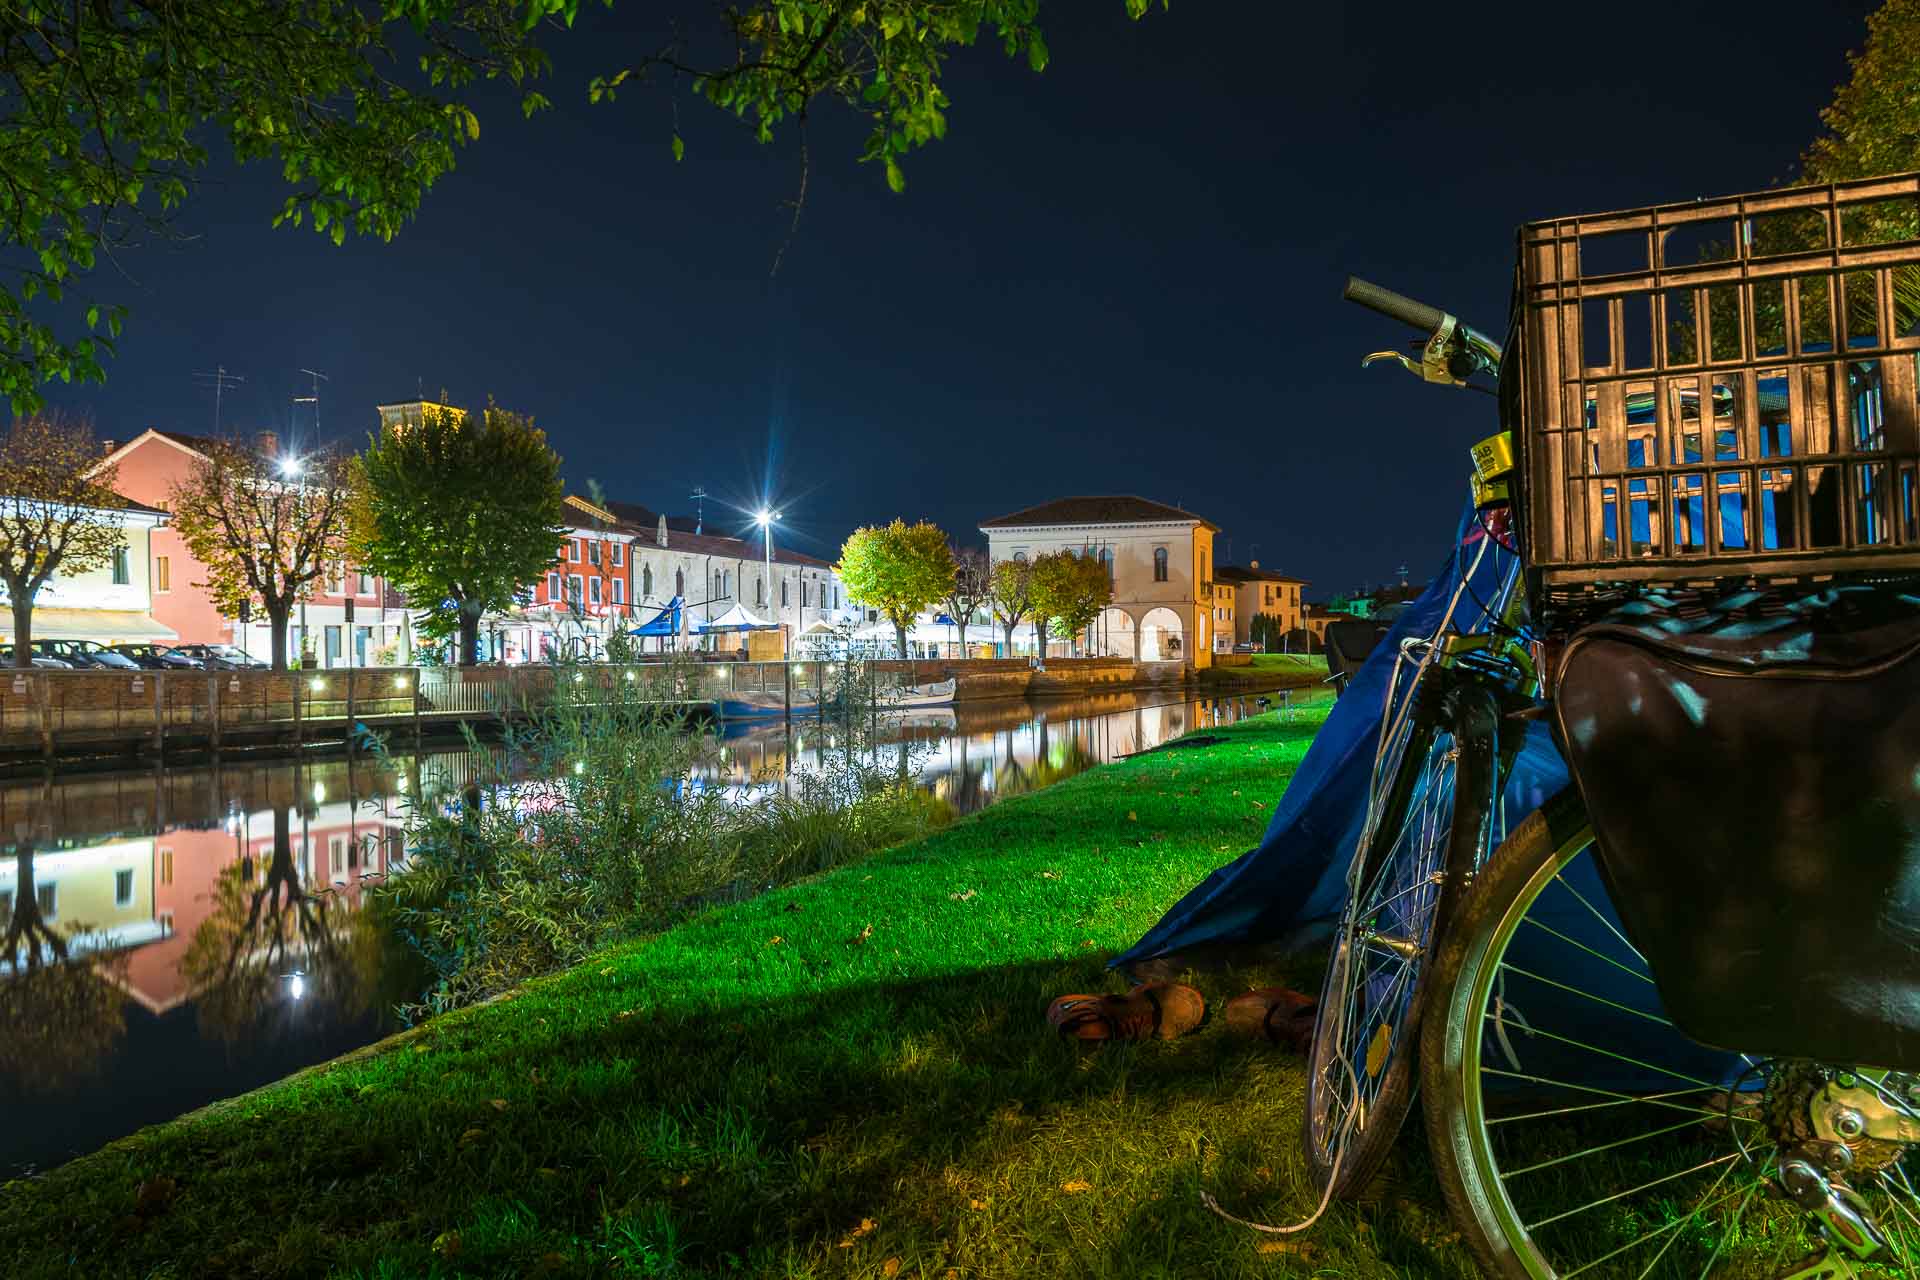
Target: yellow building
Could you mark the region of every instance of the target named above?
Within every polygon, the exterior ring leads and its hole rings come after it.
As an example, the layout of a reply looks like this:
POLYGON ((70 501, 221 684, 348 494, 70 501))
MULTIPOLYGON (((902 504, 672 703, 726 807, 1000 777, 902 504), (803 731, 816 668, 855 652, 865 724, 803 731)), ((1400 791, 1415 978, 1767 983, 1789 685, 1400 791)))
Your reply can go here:
MULTIPOLYGON (((180 639, 175 631, 156 620, 152 614, 153 568, 150 546, 153 530, 168 519, 165 512, 131 501, 123 508, 98 510, 99 521, 120 525, 126 544, 105 563, 78 574, 56 572, 36 594, 30 632, 34 640, 90 640, 108 644, 128 642, 172 642, 180 639)), ((6 585, 0 582, 0 645, 13 643, 13 624, 6 585)))

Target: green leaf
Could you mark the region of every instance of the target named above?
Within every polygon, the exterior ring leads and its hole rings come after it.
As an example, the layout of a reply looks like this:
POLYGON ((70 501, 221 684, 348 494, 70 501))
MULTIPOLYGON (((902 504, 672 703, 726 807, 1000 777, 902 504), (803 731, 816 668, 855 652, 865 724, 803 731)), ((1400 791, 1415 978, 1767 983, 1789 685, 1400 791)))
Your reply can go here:
POLYGON ((1036 31, 1031 36, 1028 45, 1028 58, 1031 69, 1036 73, 1044 71, 1049 61, 1049 50, 1040 33, 1036 31))
POLYGON ((684 140, 676 133, 672 136, 671 145, 672 153, 676 163, 683 161, 685 150, 684 140))
POLYGON ((887 183, 895 194, 903 193, 906 185, 904 175, 900 167, 894 158, 890 154, 885 160, 887 183))

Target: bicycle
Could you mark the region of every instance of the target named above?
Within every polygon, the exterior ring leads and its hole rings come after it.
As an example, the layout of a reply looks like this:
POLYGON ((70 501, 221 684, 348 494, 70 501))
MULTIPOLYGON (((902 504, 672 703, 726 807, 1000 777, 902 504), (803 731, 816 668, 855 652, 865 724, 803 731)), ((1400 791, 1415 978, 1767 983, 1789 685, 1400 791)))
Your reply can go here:
POLYGON ((1413 683, 1451 686, 1453 729, 1410 731, 1451 735, 1455 791, 1445 838, 1400 841, 1402 799, 1432 788, 1433 748, 1394 752, 1390 703, 1367 823, 1352 871, 1310 1070, 1306 1145, 1326 1196, 1355 1194, 1390 1146, 1419 1078, 1432 1157, 1450 1210, 1487 1275, 1538 1277, 1584 1274, 1817 1277, 1920 1270, 1920 967, 1913 958, 1920 935, 1920 693, 1920 338, 1900 333, 1920 271, 1920 175, 1894 177, 1523 226, 1509 341, 1497 345, 1435 309, 1352 280, 1347 296, 1426 334, 1419 359, 1383 352, 1426 381, 1456 386, 1495 373, 1504 434, 1476 448, 1479 521, 1513 535, 1516 589, 1478 632, 1435 632, 1413 683), (1508 700, 1530 695, 1566 761, 1573 785, 1505 832, 1497 815, 1508 700), (1401 957, 1396 980, 1345 978, 1368 947, 1401 957), (1600 266, 1607 236, 1643 251, 1639 261, 1600 266), (1377 882, 1406 895, 1383 917, 1377 882))

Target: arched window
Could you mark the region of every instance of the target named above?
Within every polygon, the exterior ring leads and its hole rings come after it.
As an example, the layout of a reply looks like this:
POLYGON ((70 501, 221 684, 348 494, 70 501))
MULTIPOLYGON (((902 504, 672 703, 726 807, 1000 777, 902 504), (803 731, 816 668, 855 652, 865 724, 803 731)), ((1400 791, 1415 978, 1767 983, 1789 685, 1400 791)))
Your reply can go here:
POLYGON ((1168 582, 1168 552, 1166 547, 1156 547, 1153 552, 1154 582, 1168 582))
POLYGON ((643 599, 653 596, 653 577, 650 566, 643 566, 642 582, 643 590, 643 599))
POLYGON ((684 572, 677 569, 675 575, 675 595, 684 598, 685 593, 684 582, 684 572))

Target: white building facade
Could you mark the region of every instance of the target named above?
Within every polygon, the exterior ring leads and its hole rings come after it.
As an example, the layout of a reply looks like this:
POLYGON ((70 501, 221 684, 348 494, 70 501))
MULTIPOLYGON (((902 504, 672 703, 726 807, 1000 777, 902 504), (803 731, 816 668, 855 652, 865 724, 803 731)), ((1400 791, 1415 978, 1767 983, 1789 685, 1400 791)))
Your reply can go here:
POLYGON ((1219 527, 1201 516, 1149 499, 1124 495, 1061 498, 982 522, 991 561, 1030 559, 1060 551, 1095 556, 1108 565, 1113 587, 1113 601, 1089 631, 1092 653, 1149 662, 1179 661, 1190 667, 1209 667, 1216 633, 1212 543, 1219 527))

